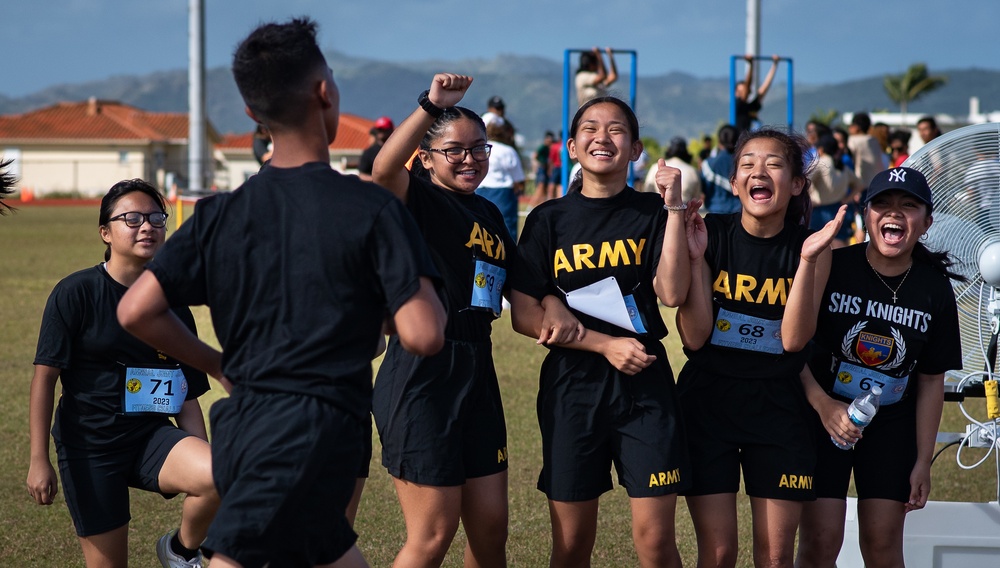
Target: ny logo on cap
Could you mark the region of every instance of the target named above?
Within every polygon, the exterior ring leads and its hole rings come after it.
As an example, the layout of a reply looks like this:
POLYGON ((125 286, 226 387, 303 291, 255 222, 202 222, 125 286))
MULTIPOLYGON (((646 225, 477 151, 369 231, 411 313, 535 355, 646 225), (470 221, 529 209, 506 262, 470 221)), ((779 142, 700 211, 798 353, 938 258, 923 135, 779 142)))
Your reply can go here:
POLYGON ((890 171, 889 176, 889 181, 892 182, 905 183, 906 170, 899 168, 894 170, 890 171))

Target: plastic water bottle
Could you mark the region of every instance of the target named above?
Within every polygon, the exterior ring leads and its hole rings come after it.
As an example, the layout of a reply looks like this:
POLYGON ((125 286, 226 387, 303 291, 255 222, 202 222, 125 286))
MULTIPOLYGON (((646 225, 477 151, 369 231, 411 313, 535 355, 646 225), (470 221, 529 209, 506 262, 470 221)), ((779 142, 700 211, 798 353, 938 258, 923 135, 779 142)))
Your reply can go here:
MULTIPOLYGON (((881 388, 877 386, 873 386, 870 391, 859 396, 852 401, 848 408, 848 414, 851 421, 857 427, 862 430, 871 422, 879 408, 880 402, 881 388)), ((831 440, 836 447, 843 450, 849 450, 853 448, 855 443, 842 443, 831 435, 831 440)))

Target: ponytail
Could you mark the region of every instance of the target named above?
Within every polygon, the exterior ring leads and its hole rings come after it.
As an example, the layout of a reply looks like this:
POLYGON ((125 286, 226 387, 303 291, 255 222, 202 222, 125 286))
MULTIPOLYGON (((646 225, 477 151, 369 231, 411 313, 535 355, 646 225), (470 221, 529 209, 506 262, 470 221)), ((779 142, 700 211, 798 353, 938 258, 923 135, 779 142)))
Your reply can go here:
POLYGON ((812 202, 807 190, 808 185, 800 194, 792 197, 789 202, 785 217, 786 224, 808 226, 811 218, 812 210, 812 202))
POLYGON ((582 170, 579 170, 572 178, 567 189, 567 194, 570 193, 578 192, 582 190, 583 181, 582 170))
POLYGON ((954 265, 954 261, 950 257, 947 252, 931 250, 922 243, 918 242, 913 250, 912 255, 914 261, 918 261, 929 265, 937 271, 951 279, 961 282, 965 282, 968 280, 965 276, 951 270, 950 268, 954 265))

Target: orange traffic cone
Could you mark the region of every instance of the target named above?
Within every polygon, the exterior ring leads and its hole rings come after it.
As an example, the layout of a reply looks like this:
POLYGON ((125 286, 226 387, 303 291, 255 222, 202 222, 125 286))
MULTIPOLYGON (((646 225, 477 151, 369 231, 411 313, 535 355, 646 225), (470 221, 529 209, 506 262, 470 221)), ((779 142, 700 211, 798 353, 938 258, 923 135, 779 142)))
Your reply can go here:
POLYGON ((21 190, 20 200, 24 203, 34 201, 34 194, 32 188, 28 186, 23 186, 21 190))

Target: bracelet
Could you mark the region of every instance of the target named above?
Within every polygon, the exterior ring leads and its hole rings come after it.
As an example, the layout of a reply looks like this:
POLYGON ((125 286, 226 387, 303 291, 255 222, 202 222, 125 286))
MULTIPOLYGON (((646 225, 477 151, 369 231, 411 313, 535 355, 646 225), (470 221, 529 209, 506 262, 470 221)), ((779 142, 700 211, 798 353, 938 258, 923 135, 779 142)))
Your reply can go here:
POLYGON ((445 111, 446 110, 433 104, 429 99, 429 90, 424 90, 418 97, 417 101, 420 107, 426 112, 436 119, 442 116, 445 111))
POLYGON ((684 211, 688 208, 686 203, 682 203, 682 204, 674 206, 669 205, 665 204, 663 205, 663 209, 667 211, 684 211))

